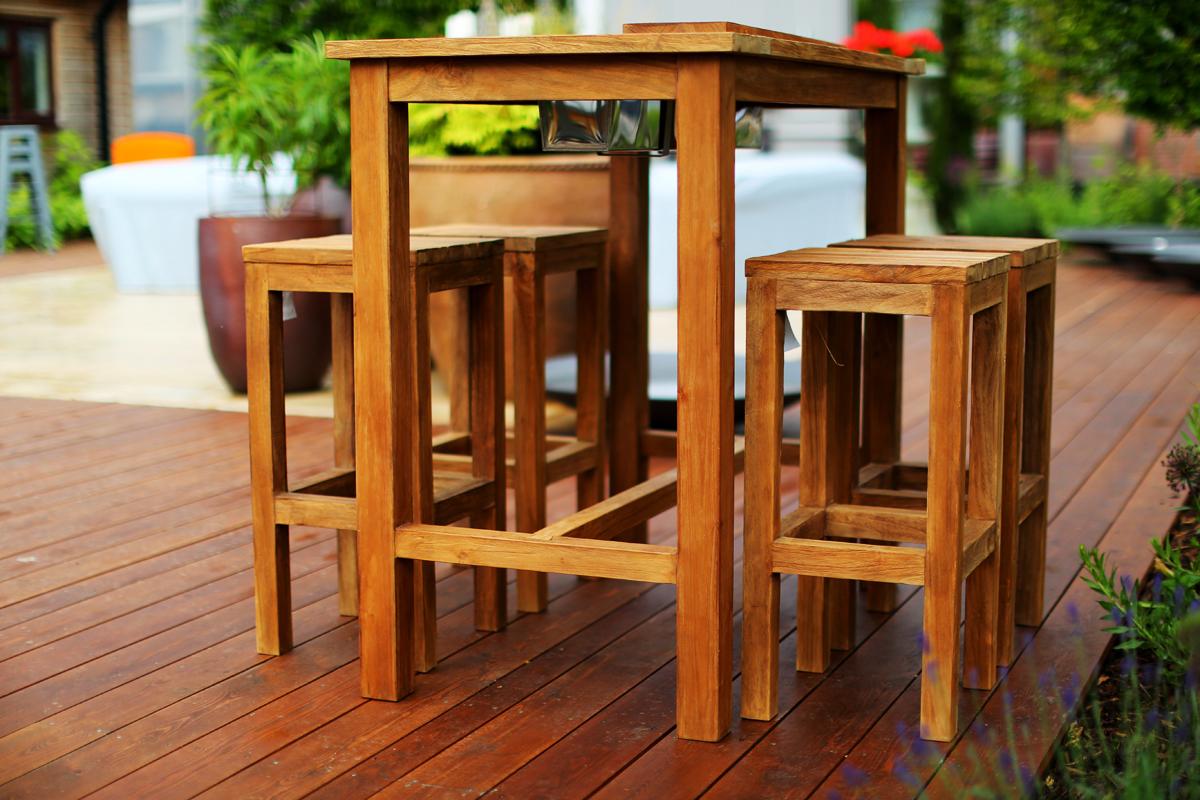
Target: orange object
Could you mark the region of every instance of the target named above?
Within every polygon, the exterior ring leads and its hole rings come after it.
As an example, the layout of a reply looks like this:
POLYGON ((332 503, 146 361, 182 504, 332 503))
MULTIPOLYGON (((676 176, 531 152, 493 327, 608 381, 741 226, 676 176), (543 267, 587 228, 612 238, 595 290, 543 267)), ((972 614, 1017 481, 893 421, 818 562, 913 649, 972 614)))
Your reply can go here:
POLYGON ((111 149, 111 160, 113 164, 128 163, 142 161, 190 157, 195 155, 195 144, 192 138, 184 134, 168 132, 139 132, 119 137, 113 141, 111 149))

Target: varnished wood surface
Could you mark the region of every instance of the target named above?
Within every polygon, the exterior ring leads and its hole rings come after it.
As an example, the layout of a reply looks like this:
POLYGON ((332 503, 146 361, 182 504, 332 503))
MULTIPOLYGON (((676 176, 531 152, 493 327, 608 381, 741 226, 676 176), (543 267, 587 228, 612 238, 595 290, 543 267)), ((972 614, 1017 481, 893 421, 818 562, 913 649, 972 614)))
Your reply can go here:
POLYGON ((1007 253, 987 252, 848 248, 805 248, 748 259, 746 265, 746 276, 781 274, 788 277, 800 277, 818 280, 848 280, 884 283, 919 284, 961 284, 978 282, 1006 271, 1009 261, 1007 253))
POLYGON ((853 67, 864 70, 905 74, 923 74, 925 61, 852 50, 841 45, 815 40, 804 40, 754 28, 754 33, 730 30, 630 33, 615 35, 552 35, 513 37, 378 39, 374 40, 329 41, 326 45, 326 56, 341 59, 402 59, 427 57, 534 56, 597 55, 605 56, 703 54, 742 54, 819 64, 853 67))
POLYGON ((1052 239, 975 236, 930 236, 887 234, 878 234, 862 239, 850 240, 838 243, 832 246, 883 249, 901 249, 1002 252, 1010 253, 1012 267, 1031 266, 1039 261, 1057 256, 1059 252, 1059 241, 1052 239))
MULTIPOLYGON (((1090 672, 1108 642, 1089 592, 1076 577, 1078 544, 1102 544, 1123 572, 1139 573, 1150 563, 1147 537, 1166 528, 1177 501, 1166 492, 1159 463, 1197 389, 1193 376, 1200 367, 1200 298, 1178 287, 1066 262, 1059 272, 1047 588, 1043 630, 1021 629, 1014 665, 992 692, 961 690, 957 741, 912 748, 917 709, 921 594, 905 587, 891 616, 860 610, 855 649, 835 654, 831 673, 817 675, 794 672, 795 578, 783 578, 779 708, 775 722, 735 720, 732 733, 714 745, 675 739, 674 587, 551 576, 548 612, 519 615, 510 582, 510 624, 503 634, 476 633, 473 626, 471 571, 439 566, 439 663, 400 704, 363 700, 358 690, 357 621, 338 615, 335 531, 297 528, 291 539, 295 651, 278 659, 255 653, 246 424, 244 415, 0 398, 0 572, 0 797, 258 797, 472 796, 494 789, 500 797, 720 796, 913 797, 927 783, 933 797, 959 797, 959 787, 990 778, 974 774, 973 748, 988 748, 985 730, 1003 730, 1006 690, 1016 711, 1061 723, 1063 711, 1039 685, 1047 674, 1064 687, 1074 671, 1090 672)), ((922 458, 929 324, 909 319, 906 331, 904 457, 922 458)), ((303 481, 334 465, 330 421, 289 419, 289 475, 303 481)), ((1014 747, 1021 759, 1036 765, 1046 757, 1052 734, 1035 732, 1014 747)), ((551 520, 574 509, 574 492, 566 482, 551 493, 551 520)), ((672 543, 675 516, 668 512, 650 525, 651 542, 672 543)), ((784 468, 782 493, 786 512, 796 500, 796 470, 784 468)), ((742 641, 739 614, 732 641, 742 641)), ((740 490, 734 516, 740 532, 740 490)))

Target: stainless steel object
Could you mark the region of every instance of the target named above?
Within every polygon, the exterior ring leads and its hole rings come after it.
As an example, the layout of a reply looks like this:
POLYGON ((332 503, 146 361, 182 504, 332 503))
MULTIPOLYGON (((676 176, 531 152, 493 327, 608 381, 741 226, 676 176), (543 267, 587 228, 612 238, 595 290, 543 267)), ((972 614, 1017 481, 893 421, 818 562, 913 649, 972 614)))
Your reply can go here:
MULTIPOLYGON (((675 147, 674 124, 674 102, 659 100, 558 100, 539 102, 540 125, 543 150, 555 152, 592 152, 614 155, 644 154, 666 155, 675 147)), ((735 137, 737 147, 762 148, 762 107, 747 106, 737 109, 735 120, 735 137)))

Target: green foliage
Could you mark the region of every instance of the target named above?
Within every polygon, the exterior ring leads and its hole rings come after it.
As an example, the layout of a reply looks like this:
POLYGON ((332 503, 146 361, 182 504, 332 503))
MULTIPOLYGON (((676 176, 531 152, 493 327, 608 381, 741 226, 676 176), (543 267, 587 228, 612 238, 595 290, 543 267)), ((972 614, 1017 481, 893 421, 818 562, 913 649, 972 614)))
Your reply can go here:
POLYGON ((969 8, 962 70, 953 74, 956 90, 979 107, 982 121, 992 124, 1002 113, 1014 110, 1035 126, 1053 125, 1082 112, 1068 101, 1073 94, 1108 99, 1133 114, 1164 125, 1188 129, 1200 126, 1200 18, 1193 0, 1158 0, 1149 3, 1124 0, 964 0, 969 8), (1015 38, 1010 52, 1002 45, 1006 30, 1015 38))
POLYGON ((302 3, 291 0, 207 0, 201 23, 202 32, 209 44, 203 53, 207 62, 224 46, 237 50, 253 47, 268 51, 287 52, 294 41, 310 36, 314 32, 343 35, 348 38, 400 38, 441 35, 445 18, 458 11, 476 6, 474 0, 406 0, 399 5, 393 0, 306 0, 302 3))
POLYGON ((329 59, 324 56, 325 37, 319 34, 295 42, 292 51, 275 56, 283 78, 292 94, 295 107, 292 154, 294 167, 302 187, 312 185, 322 175, 329 175, 342 187, 348 186, 350 165, 349 64, 345 61, 329 59))
POLYGON ((1064 797, 1081 800, 1103 799, 1142 800, 1194 799, 1200 796, 1200 697, 1196 692, 1155 675, 1154 665, 1132 666, 1119 680, 1118 690, 1105 701, 1095 692, 1057 750, 1055 775, 1046 780, 1040 793, 1044 797, 1064 797))
POLYGON ((1028 236, 1040 233, 1040 225, 1034 208, 1026 202, 1019 187, 999 186, 982 190, 969 190, 967 197, 955 213, 955 230, 965 234, 1010 236, 1028 236))
MULTIPOLYGON (((55 135, 52 147, 52 163, 47 166, 51 213, 54 231, 54 244, 88 235, 89 228, 80 188, 81 175, 100 167, 100 163, 79 134, 69 130, 62 130, 55 135)), ((6 237, 6 249, 14 249, 42 246, 33 212, 29 186, 23 183, 13 190, 8 199, 9 226, 6 237)))
MULTIPOLYGON (((973 153, 973 136, 977 126, 978 109, 971 98, 958 91, 950 77, 925 79, 935 81, 928 106, 924 110, 931 136, 927 167, 934 209, 939 223, 944 229, 953 227, 956 210, 962 204, 966 191, 962 177, 969 169, 973 153)), ((940 4, 939 34, 944 47, 943 62, 946 76, 955 76, 964 69, 964 59, 970 55, 966 32, 973 0, 943 0, 940 4)))
POLYGON ((279 55, 250 44, 240 47, 216 44, 211 48, 212 60, 203 72, 207 87, 197 104, 199 124, 205 129, 208 146, 215 153, 231 157, 237 166, 258 176, 265 205, 269 206, 268 175, 274 164, 275 153, 291 150, 296 140, 294 121, 299 108, 279 55))
POLYGON ((208 87, 198 103, 200 125, 205 129, 210 150, 231 157, 240 168, 258 175, 266 206, 270 206, 266 183, 277 153, 290 155, 300 189, 312 185, 321 175, 329 175, 343 185, 349 184, 349 111, 348 64, 324 58, 324 36, 317 35, 294 42, 291 51, 269 52, 254 46, 238 49, 220 44, 212 48, 213 59, 205 70, 208 87))
POLYGON ((1121 168, 1108 177, 1094 179, 1078 190, 1066 177, 1050 178, 1032 177, 1020 184, 987 186, 974 182, 967 182, 963 199, 955 212, 952 229, 959 233, 978 235, 1022 235, 1051 236, 1063 227, 1087 227, 1141 224, 1200 225, 1200 185, 1180 181, 1152 170, 1129 165, 1121 168))
POLYGON ((1110 568, 1105 555, 1085 546, 1080 549, 1085 574, 1084 581, 1099 597, 1098 602, 1114 623, 1104 630, 1120 638, 1116 649, 1143 652, 1161 666, 1170 678, 1181 678, 1187 667, 1189 652, 1180 635, 1181 625, 1200 605, 1200 574, 1195 565, 1185 565, 1181 549, 1167 541, 1154 540, 1152 544, 1156 556, 1154 576, 1148 593, 1143 592, 1145 585, 1127 578, 1118 581, 1115 568, 1110 568))
POLYGON ((896 0, 855 0, 855 19, 862 21, 868 21, 883 29, 895 29, 897 24, 896 15, 896 0))
POLYGON ((539 148, 538 111, 535 106, 498 106, 415 104, 410 107, 409 121, 410 153, 421 156, 452 155, 499 155, 537 152, 539 148))

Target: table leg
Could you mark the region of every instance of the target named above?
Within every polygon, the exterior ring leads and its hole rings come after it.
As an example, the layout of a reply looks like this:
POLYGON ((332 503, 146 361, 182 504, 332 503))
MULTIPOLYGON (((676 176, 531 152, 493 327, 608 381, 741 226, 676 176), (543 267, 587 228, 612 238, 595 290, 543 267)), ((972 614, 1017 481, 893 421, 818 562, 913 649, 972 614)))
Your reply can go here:
POLYGON ((715 741, 727 734, 731 716, 733 522, 733 480, 734 130, 733 64, 717 57, 680 57, 677 88, 678 192, 679 371, 678 414, 677 723, 681 738, 715 741))
MULTIPOLYGON (((903 338, 903 317, 898 315, 865 314, 864 327, 863 370, 864 384, 862 415, 862 463, 890 463, 900 459, 903 338)), ((897 105, 890 109, 868 109, 865 113, 866 220, 865 228, 868 235, 883 233, 903 233, 905 228, 906 150, 906 79, 900 76, 897 80, 897 105)), ((895 584, 867 583, 867 605, 870 610, 888 612, 896 608, 898 593, 895 584)))
MULTIPOLYGON (((648 460, 640 451, 640 432, 649 426, 648 375, 648 224, 649 160, 645 157, 622 156, 610 158, 610 209, 608 251, 609 291, 615 302, 610 303, 610 363, 609 454, 610 492, 614 494, 644 481, 648 474, 648 460)), ((639 542, 646 542, 647 525, 643 522, 622 538, 639 542)))
POLYGON ((410 279, 408 198, 407 107, 388 102, 387 63, 376 59, 353 62, 350 81, 352 200, 355 210, 353 256, 356 311, 355 372, 358 382, 355 396, 359 572, 362 583, 359 614, 362 694, 371 698, 397 700, 413 689, 413 561, 395 558, 396 524, 413 518, 413 452, 417 444, 411 388, 414 382, 411 342, 414 336, 413 283, 410 279))

